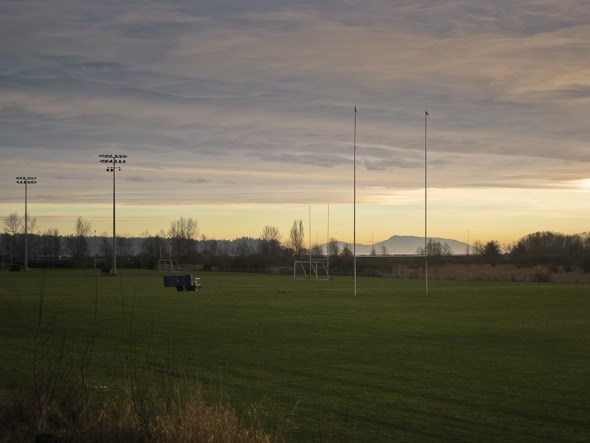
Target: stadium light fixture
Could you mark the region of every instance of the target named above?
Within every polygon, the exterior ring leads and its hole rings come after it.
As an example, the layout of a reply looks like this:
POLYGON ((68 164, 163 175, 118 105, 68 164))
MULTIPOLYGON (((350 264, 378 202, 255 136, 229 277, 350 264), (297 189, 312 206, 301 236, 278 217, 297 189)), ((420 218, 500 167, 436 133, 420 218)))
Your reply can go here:
POLYGON ((37 177, 16 177, 16 184, 24 184, 25 188, 25 235, 24 264, 24 268, 26 272, 28 269, 28 184, 37 184, 37 177))
POLYGON ((116 275, 117 270, 116 267, 116 170, 121 171, 121 164, 126 163, 127 155, 119 154, 101 154, 99 157, 101 163, 108 164, 106 171, 113 173, 113 227, 112 248, 113 252, 112 261, 112 275, 116 275))

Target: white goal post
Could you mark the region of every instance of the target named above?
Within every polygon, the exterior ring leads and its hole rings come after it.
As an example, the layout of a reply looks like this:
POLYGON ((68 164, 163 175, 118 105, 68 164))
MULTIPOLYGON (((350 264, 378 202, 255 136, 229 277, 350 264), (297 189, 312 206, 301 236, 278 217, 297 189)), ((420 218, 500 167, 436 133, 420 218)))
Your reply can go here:
POLYGON ((178 264, 176 259, 166 258, 160 258, 159 261, 159 266, 158 264, 159 271, 175 271, 179 269, 178 264))
POLYGON ((328 261, 325 257, 324 259, 319 259, 297 260, 294 261, 293 272, 294 279, 302 278, 306 279, 329 280, 328 261))

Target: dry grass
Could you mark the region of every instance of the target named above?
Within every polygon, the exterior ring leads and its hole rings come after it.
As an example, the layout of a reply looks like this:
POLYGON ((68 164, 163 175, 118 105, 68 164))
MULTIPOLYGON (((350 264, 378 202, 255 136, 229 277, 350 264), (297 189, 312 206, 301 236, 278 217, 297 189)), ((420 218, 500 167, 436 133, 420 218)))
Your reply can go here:
POLYGON ((142 398, 138 398, 138 389, 130 382, 122 391, 93 395, 86 404, 82 401, 83 393, 75 400, 56 396, 40 410, 36 406, 36 394, 23 392, 12 399, 0 422, 0 442, 27 442, 36 441, 59 442, 151 442, 268 443, 282 440, 279 435, 271 436, 264 431, 260 411, 253 407, 249 413, 250 423, 247 427, 240 423, 233 409, 221 403, 207 404, 198 390, 177 386, 164 393, 144 389, 142 398))
MULTIPOLYGON (((58 317, 46 310, 46 283, 44 277, 40 285, 37 312, 31 326, 33 346, 30 378, 11 393, 12 397, 0 405, 0 442, 147 442, 268 443, 280 440, 280 430, 272 437, 263 430, 263 416, 260 408, 252 407, 249 414, 249 425, 239 422, 235 410, 222 401, 212 404, 206 402, 197 382, 178 375, 157 377, 129 360, 125 365, 122 386, 114 390, 104 386, 90 387, 88 370, 91 364, 95 343, 95 333, 89 336, 85 345, 76 353, 74 340, 57 332, 58 317)), ((93 322, 95 331, 97 306, 95 301, 93 322)))
MULTIPOLYGON (((429 277, 444 280, 468 280, 493 281, 572 283, 590 283, 590 274, 578 269, 566 273, 563 269, 552 270, 547 266, 540 265, 532 267, 520 267, 510 264, 460 264, 450 263, 443 265, 439 264, 429 265, 429 277)), ((392 276, 400 278, 423 278, 423 268, 401 265, 392 269, 392 276)))
MULTIPOLYGON (((262 408, 251 407, 248 426, 240 423, 234 410, 221 401, 211 405, 205 401, 197 383, 178 376, 155 377, 132 362, 127 362, 125 381, 120 389, 110 389, 104 386, 89 388, 89 370, 93 353, 95 334, 91 334, 81 352, 75 352, 73 340, 57 332, 58 317, 46 311, 46 283, 44 275, 40 285, 37 311, 31 323, 33 349, 30 379, 12 392, 12 396, 0 406, 0 442, 146 442, 269 443, 281 440, 279 430, 272 437, 264 431, 262 408)), ((93 323, 96 330, 97 300, 95 300, 93 323)))

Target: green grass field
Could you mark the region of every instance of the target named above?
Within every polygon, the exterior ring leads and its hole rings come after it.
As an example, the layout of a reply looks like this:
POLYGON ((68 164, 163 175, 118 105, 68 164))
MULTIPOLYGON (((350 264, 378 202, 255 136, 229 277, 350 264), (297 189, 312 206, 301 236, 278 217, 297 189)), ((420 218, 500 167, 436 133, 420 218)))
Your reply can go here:
POLYGON ((372 278, 359 278, 357 298, 352 295, 352 279, 341 276, 331 281, 304 281, 285 276, 202 273, 203 290, 198 294, 165 288, 159 272, 122 270, 119 277, 99 277, 94 270, 34 270, 27 273, 0 272, 0 392, 3 398, 30 378, 34 342, 33 333, 38 318, 40 293, 44 294, 42 326, 43 349, 79 355, 91 343, 92 355, 89 373, 94 386, 108 386, 114 392, 124 376, 125 367, 133 366, 155 378, 167 376, 196 379, 211 396, 220 395, 243 415, 251 404, 258 404, 268 413, 267 424, 271 429, 286 419, 293 420, 284 434, 287 441, 590 441, 590 285, 569 285, 431 281, 429 296, 425 295, 422 281, 372 278))

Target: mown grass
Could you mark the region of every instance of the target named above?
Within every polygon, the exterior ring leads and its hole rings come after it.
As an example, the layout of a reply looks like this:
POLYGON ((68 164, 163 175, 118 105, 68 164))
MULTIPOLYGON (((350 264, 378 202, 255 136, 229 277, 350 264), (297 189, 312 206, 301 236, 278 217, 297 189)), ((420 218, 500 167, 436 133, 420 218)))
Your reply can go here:
POLYGON ((75 369, 80 373, 86 371, 89 387, 109 386, 106 396, 124 386, 131 373, 151 387, 154 381, 175 378, 194 381, 210 403, 227 402, 244 418, 254 404, 271 434, 277 428, 288 441, 589 441, 590 431, 587 420, 590 415, 590 329, 590 286, 582 285, 529 284, 431 281, 429 296, 424 295, 423 281, 411 280, 360 278, 358 296, 353 298, 351 278, 340 278, 330 281, 303 281, 281 276, 203 273, 203 292, 195 294, 162 287, 162 275, 156 272, 122 270, 120 277, 99 277, 93 270, 57 271, 0 274, 0 388, 5 398, 30 378, 34 329, 39 306, 39 291, 44 291, 43 352, 65 353, 89 365, 75 369))

